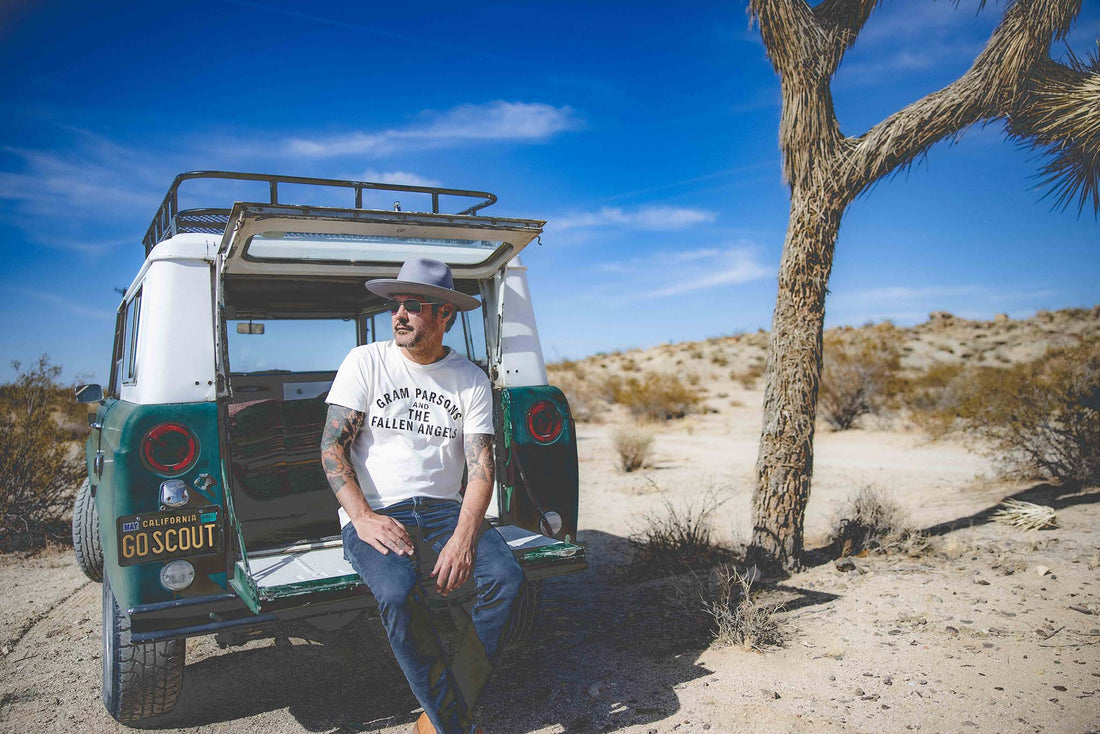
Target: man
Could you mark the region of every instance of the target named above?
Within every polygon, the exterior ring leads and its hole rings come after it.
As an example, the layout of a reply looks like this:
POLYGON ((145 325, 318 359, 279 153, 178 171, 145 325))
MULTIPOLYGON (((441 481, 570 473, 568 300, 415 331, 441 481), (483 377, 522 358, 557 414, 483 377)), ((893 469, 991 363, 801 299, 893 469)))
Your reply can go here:
POLYGON ((424 711, 414 727, 415 732, 477 732, 470 710, 500 652, 500 643, 524 575, 506 543, 483 519, 492 493, 494 469, 491 385, 479 367, 441 344, 457 313, 479 307, 476 298, 455 291, 449 266, 438 260, 416 257, 404 263, 397 278, 367 281, 369 291, 387 298, 392 317, 394 340, 357 347, 344 359, 329 393, 326 427, 321 442, 322 460, 329 482, 339 502, 345 555, 374 595, 395 656, 424 711), (473 577, 478 595, 471 612, 479 661, 459 661, 467 669, 461 682, 446 662, 426 599, 427 583, 446 597, 473 577), (464 470, 467 475, 464 493, 461 486, 464 470))

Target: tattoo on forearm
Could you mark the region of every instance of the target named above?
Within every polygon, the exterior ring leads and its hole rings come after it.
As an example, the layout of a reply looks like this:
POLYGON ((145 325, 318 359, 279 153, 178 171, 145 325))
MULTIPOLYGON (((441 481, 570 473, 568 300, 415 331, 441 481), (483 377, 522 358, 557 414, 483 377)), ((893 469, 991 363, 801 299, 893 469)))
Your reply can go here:
POLYGON ((492 483, 494 475, 494 467, 492 453, 493 436, 489 434, 471 434, 464 437, 464 449, 468 474, 468 482, 481 481, 492 483))
POLYGON ((338 492, 347 484, 357 485, 356 475, 350 457, 350 449, 364 422, 365 413, 334 405, 329 405, 326 419, 326 423, 321 440, 321 460, 328 481, 333 492, 338 492))

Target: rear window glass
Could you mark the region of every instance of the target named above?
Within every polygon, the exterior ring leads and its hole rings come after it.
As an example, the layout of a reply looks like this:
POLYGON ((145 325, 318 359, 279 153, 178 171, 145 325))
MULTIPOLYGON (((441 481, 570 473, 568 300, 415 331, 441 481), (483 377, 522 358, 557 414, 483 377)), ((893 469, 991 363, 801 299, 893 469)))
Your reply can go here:
POLYGON ((335 371, 349 351, 356 346, 356 325, 353 319, 266 319, 262 320, 228 320, 227 325, 230 369, 234 373, 282 372, 312 372, 335 371), (238 324, 244 325, 244 330, 251 333, 238 333, 238 324), (255 333, 260 324, 264 333, 255 333))
POLYGON ((325 235, 313 233, 261 233, 250 240, 243 255, 246 260, 265 261, 302 261, 346 264, 361 262, 401 264, 413 254, 442 260, 453 265, 469 265, 483 262, 504 245, 504 241, 401 237, 378 235, 325 235))

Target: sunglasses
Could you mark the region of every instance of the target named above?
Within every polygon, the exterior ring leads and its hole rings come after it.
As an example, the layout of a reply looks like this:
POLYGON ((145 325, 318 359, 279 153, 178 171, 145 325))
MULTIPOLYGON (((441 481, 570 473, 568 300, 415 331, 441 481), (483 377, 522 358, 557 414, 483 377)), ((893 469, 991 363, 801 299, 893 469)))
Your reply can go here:
POLYGON ((433 305, 441 305, 436 302, 420 301, 413 299, 406 299, 404 300, 387 300, 384 305, 390 312, 396 314, 403 306, 408 313, 417 313, 421 312, 424 306, 433 305))

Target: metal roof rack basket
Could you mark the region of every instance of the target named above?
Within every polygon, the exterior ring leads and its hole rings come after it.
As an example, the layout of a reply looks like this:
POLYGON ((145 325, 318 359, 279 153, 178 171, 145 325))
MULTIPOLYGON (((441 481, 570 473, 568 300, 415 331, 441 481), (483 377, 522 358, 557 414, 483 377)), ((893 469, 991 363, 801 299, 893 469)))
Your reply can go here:
POLYGON ((231 208, 200 208, 179 210, 179 188, 183 182, 198 179, 210 179, 266 182, 269 187, 269 204, 279 204, 279 184, 292 184, 349 189, 354 192, 354 208, 363 209, 363 190, 402 192, 431 195, 431 213, 440 214, 440 196, 478 199, 475 204, 453 213, 457 215, 472 215, 496 202, 498 197, 488 192, 433 187, 345 180, 219 171, 193 171, 179 174, 173 181, 143 239, 146 256, 161 241, 179 233, 190 232, 222 234, 228 224, 231 208))

